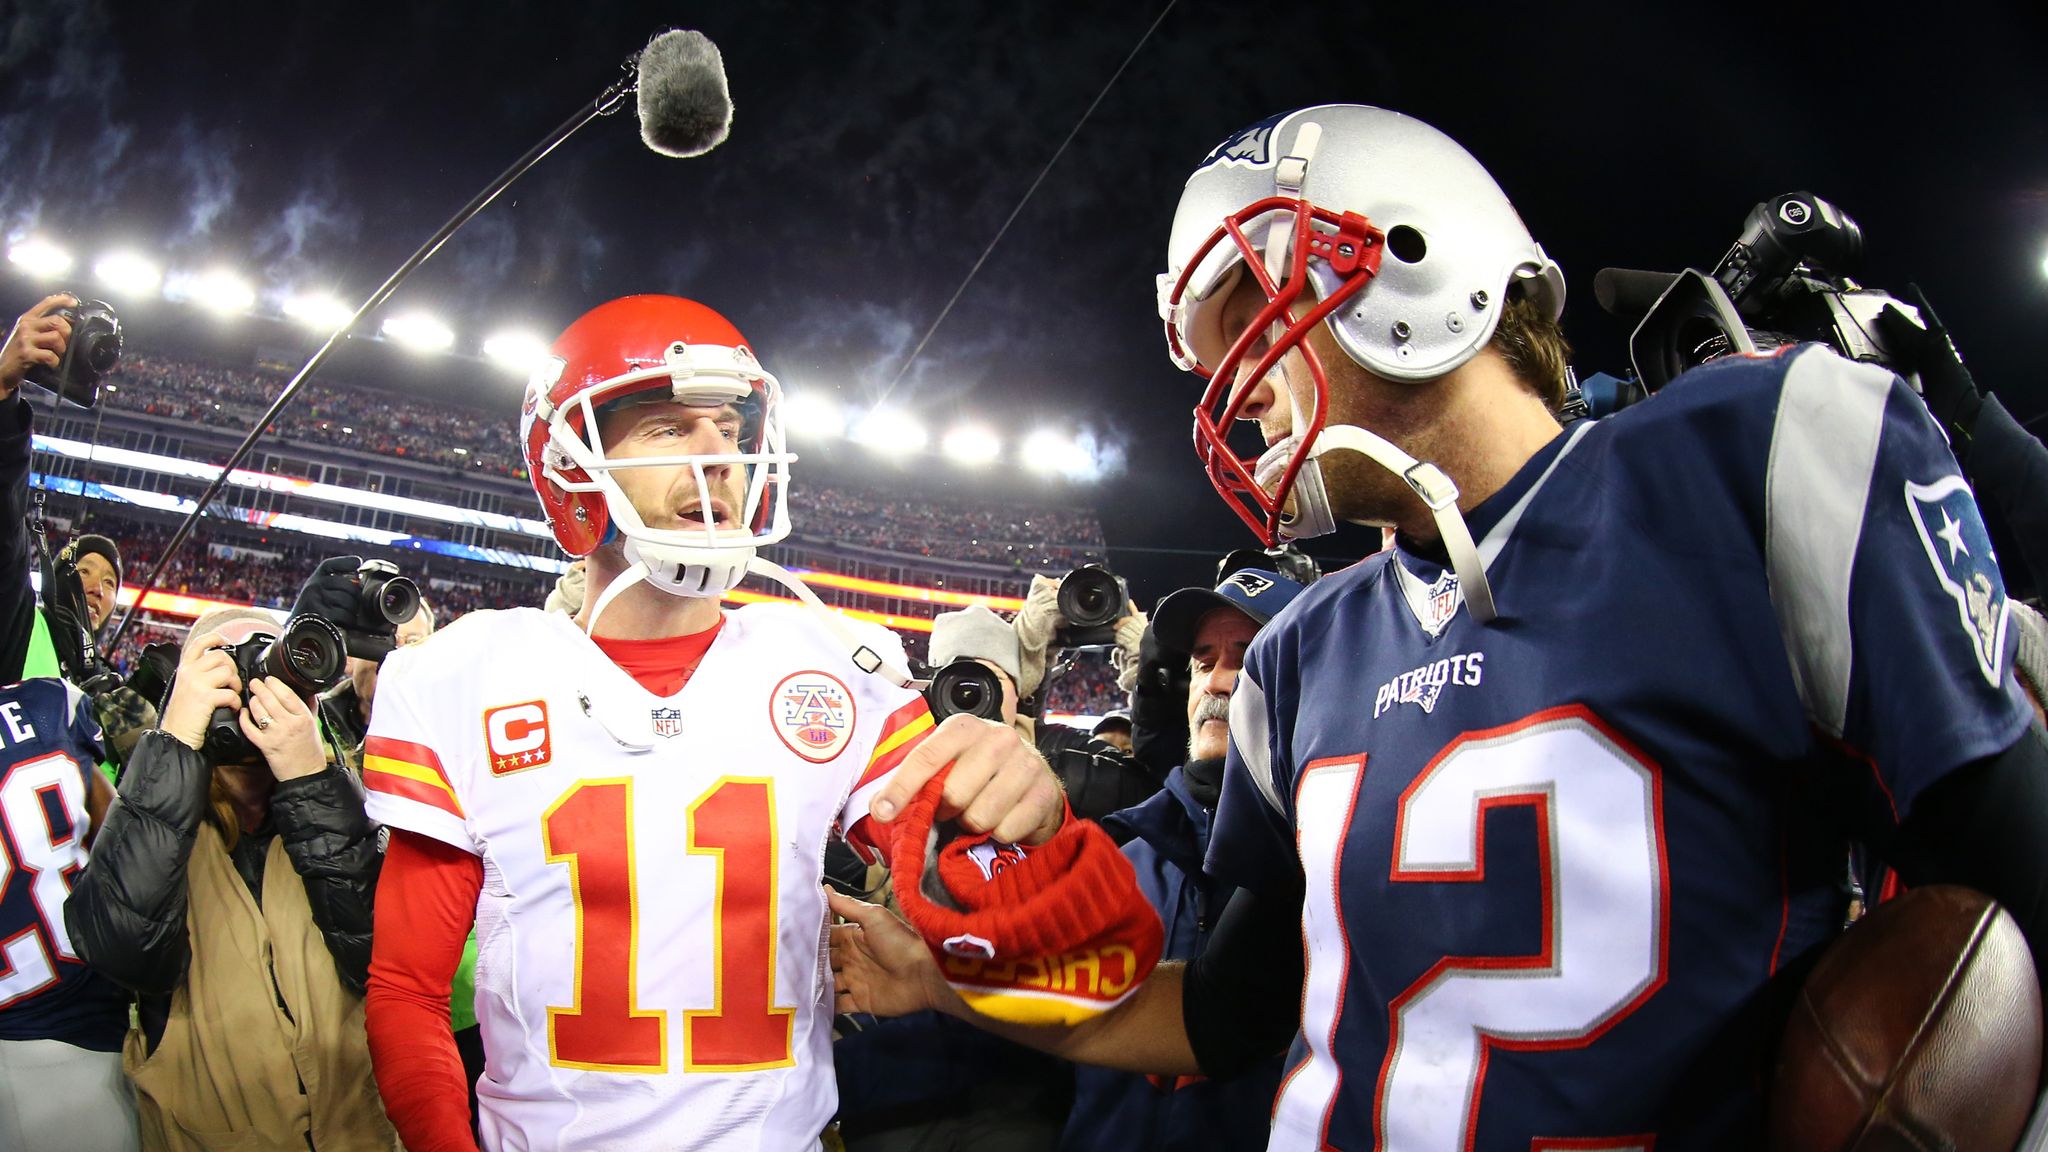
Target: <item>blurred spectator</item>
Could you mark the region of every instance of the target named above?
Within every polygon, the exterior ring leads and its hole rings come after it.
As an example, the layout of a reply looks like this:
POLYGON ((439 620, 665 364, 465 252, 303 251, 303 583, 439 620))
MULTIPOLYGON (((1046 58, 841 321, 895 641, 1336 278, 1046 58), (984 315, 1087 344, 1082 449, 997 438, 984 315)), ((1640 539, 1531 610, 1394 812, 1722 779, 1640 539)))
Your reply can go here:
POLYGON ((1129 712, 1124 709, 1114 709, 1104 714, 1091 732, 1092 736, 1109 744, 1128 754, 1132 746, 1132 724, 1129 712))

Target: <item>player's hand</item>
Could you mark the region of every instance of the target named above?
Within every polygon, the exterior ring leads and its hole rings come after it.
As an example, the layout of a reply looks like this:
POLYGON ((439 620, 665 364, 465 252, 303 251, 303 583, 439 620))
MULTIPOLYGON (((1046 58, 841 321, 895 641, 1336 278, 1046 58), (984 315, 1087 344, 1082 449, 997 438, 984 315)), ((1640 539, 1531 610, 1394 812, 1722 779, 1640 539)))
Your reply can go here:
POLYGON ((939 820, 957 819, 970 833, 989 833, 1002 842, 1035 846, 1048 841, 1063 823, 1065 808, 1061 787, 1043 758, 1009 726, 961 713, 948 718, 908 755, 870 806, 871 816, 885 824, 895 819, 924 785, 946 765, 952 764, 935 816, 939 820))
POLYGON ((313 709, 277 677, 265 677, 251 682, 249 706, 241 712, 240 721, 243 732, 261 754, 276 780, 284 781, 314 774, 326 768, 326 759, 313 709))
POLYGON ((231 658, 224 650, 227 642, 219 632, 213 632, 200 637, 190 648, 180 662, 170 694, 161 713, 159 728, 195 750, 203 750, 208 722, 216 708, 241 709, 240 681, 231 658))
POLYGON ((66 293, 58 293, 45 298, 18 319, 0 352, 0 400, 10 398, 20 386, 29 370, 38 365, 56 368, 60 362, 71 332, 70 320, 51 314, 59 309, 78 306, 76 298, 66 293))
POLYGON ((830 910, 848 922, 831 926, 829 937, 830 963, 835 982, 835 1012, 891 1017, 927 1010, 953 1010, 965 1006, 944 979, 934 959, 914 928, 886 907, 861 901, 827 888, 830 910))

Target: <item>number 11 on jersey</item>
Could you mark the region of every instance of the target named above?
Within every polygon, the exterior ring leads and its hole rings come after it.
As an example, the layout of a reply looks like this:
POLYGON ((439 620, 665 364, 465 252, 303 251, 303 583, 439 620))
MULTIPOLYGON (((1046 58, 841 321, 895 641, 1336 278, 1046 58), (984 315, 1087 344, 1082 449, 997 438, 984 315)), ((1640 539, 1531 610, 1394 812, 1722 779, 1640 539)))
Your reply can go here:
MULTIPOLYGON (((574 1003, 548 1009, 550 1058, 554 1065, 596 1071, 657 1074, 668 1071, 668 1012, 640 1007, 637 1001, 640 921, 635 862, 632 782, 628 778, 579 781, 543 814, 543 845, 548 863, 567 865, 575 907, 574 1003)), ((729 1073, 783 1067, 793 1063, 794 1009, 773 1006, 778 929, 777 844, 772 780, 726 776, 690 805, 685 821, 689 854, 711 856, 717 864, 716 895, 712 910, 713 1008, 685 1011, 685 1071, 729 1073)))

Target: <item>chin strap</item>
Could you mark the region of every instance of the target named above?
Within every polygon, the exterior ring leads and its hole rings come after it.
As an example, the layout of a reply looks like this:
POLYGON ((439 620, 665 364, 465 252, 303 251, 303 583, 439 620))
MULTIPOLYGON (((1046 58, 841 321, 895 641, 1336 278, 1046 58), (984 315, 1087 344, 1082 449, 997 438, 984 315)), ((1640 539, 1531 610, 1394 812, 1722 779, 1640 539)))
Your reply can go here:
POLYGON ((595 625, 601 614, 619 595, 631 587, 646 580, 650 574, 648 566, 636 558, 627 569, 607 584, 594 603, 590 605, 584 626, 587 635, 594 635, 595 625))
MULTIPOLYGON (((1352 425, 1331 425, 1322 430, 1297 476, 1292 495, 1297 512, 1283 527, 1291 538, 1318 536, 1335 530, 1318 458, 1333 450, 1357 451, 1402 478, 1429 508, 1457 578, 1462 596, 1475 622, 1486 623, 1497 615, 1483 560, 1457 505, 1459 491, 1454 482, 1434 464, 1418 460, 1378 435, 1352 425)), ((1276 458, 1282 468, 1296 443, 1292 437, 1271 449, 1260 462, 1261 479, 1276 458)))
POLYGON ((748 562, 747 571, 775 581, 791 591, 845 647, 855 665, 865 672, 876 675, 899 687, 916 687, 916 683, 908 668, 899 662, 890 660, 856 637, 839 614, 824 603, 799 577, 776 564, 757 556, 748 562))

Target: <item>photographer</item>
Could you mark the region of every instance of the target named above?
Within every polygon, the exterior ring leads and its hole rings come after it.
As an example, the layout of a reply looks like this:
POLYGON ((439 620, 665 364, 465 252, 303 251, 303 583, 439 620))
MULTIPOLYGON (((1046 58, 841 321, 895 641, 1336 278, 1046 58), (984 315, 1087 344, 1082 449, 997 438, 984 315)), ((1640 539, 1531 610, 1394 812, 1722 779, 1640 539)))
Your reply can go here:
POLYGON ((32 367, 58 365, 70 333, 70 322, 55 312, 78 305, 75 298, 65 293, 46 297, 18 319, 0 352, 0 677, 9 682, 36 674, 54 674, 54 670, 23 670, 41 622, 35 610, 26 519, 29 511, 28 476, 30 469, 32 420, 31 408, 19 391, 32 367))
POLYGON ((362 1015, 379 852, 356 782, 323 751, 311 704, 274 676, 244 686, 228 646, 279 630, 267 613, 232 608, 196 620, 165 706, 161 728, 142 737, 88 864, 65 905, 65 921, 82 959, 140 995, 139 1026, 129 1033, 123 1064, 135 1082, 145 1147, 173 1149, 247 1148, 391 1149, 395 1144, 372 1078, 362 1015), (233 712, 247 750, 227 749, 213 723, 217 708, 233 712))
MULTIPOLYGON (((61 292, 45 298, 18 319, 0 353, 0 558, 0 596, 19 597, 19 602, 0 602, 0 672, 8 680, 47 676, 68 678, 92 695, 94 710, 104 729, 109 764, 123 764, 141 732, 156 723, 154 697, 119 684, 96 655, 88 658, 90 642, 115 609, 123 573, 118 547, 108 537, 90 534, 75 537, 58 555, 43 557, 43 609, 35 611, 30 581, 28 477, 32 427, 31 408, 18 390, 32 375, 42 384, 65 363, 73 322, 63 313, 80 307, 77 298, 61 292)), ((110 345, 118 355, 117 334, 110 345)))
MULTIPOLYGON (((1020 708, 1020 700, 1039 688, 1044 672, 1045 650, 1056 625, 1065 622, 1052 598, 1056 583, 1039 576, 1046 591, 1043 605, 1034 610, 1035 599, 1040 599, 1038 583, 1015 625, 981 606, 936 615, 929 648, 932 663, 941 670, 958 661, 970 660, 992 671, 1000 691, 999 708, 988 714, 1008 725, 1036 747, 1060 779, 1074 813, 1091 820, 1139 802, 1158 790, 1158 779, 1125 754, 1077 728, 1035 721, 1020 708), (1044 629, 1034 657, 1026 639, 1027 628, 1036 629, 1042 623, 1044 629), (1036 618, 1026 626, 1027 614, 1036 618)), ((1132 646, 1145 627, 1143 615, 1132 611, 1118 622, 1119 636, 1134 627, 1132 646)), ((940 717, 963 709, 935 700, 933 713, 940 717)))

